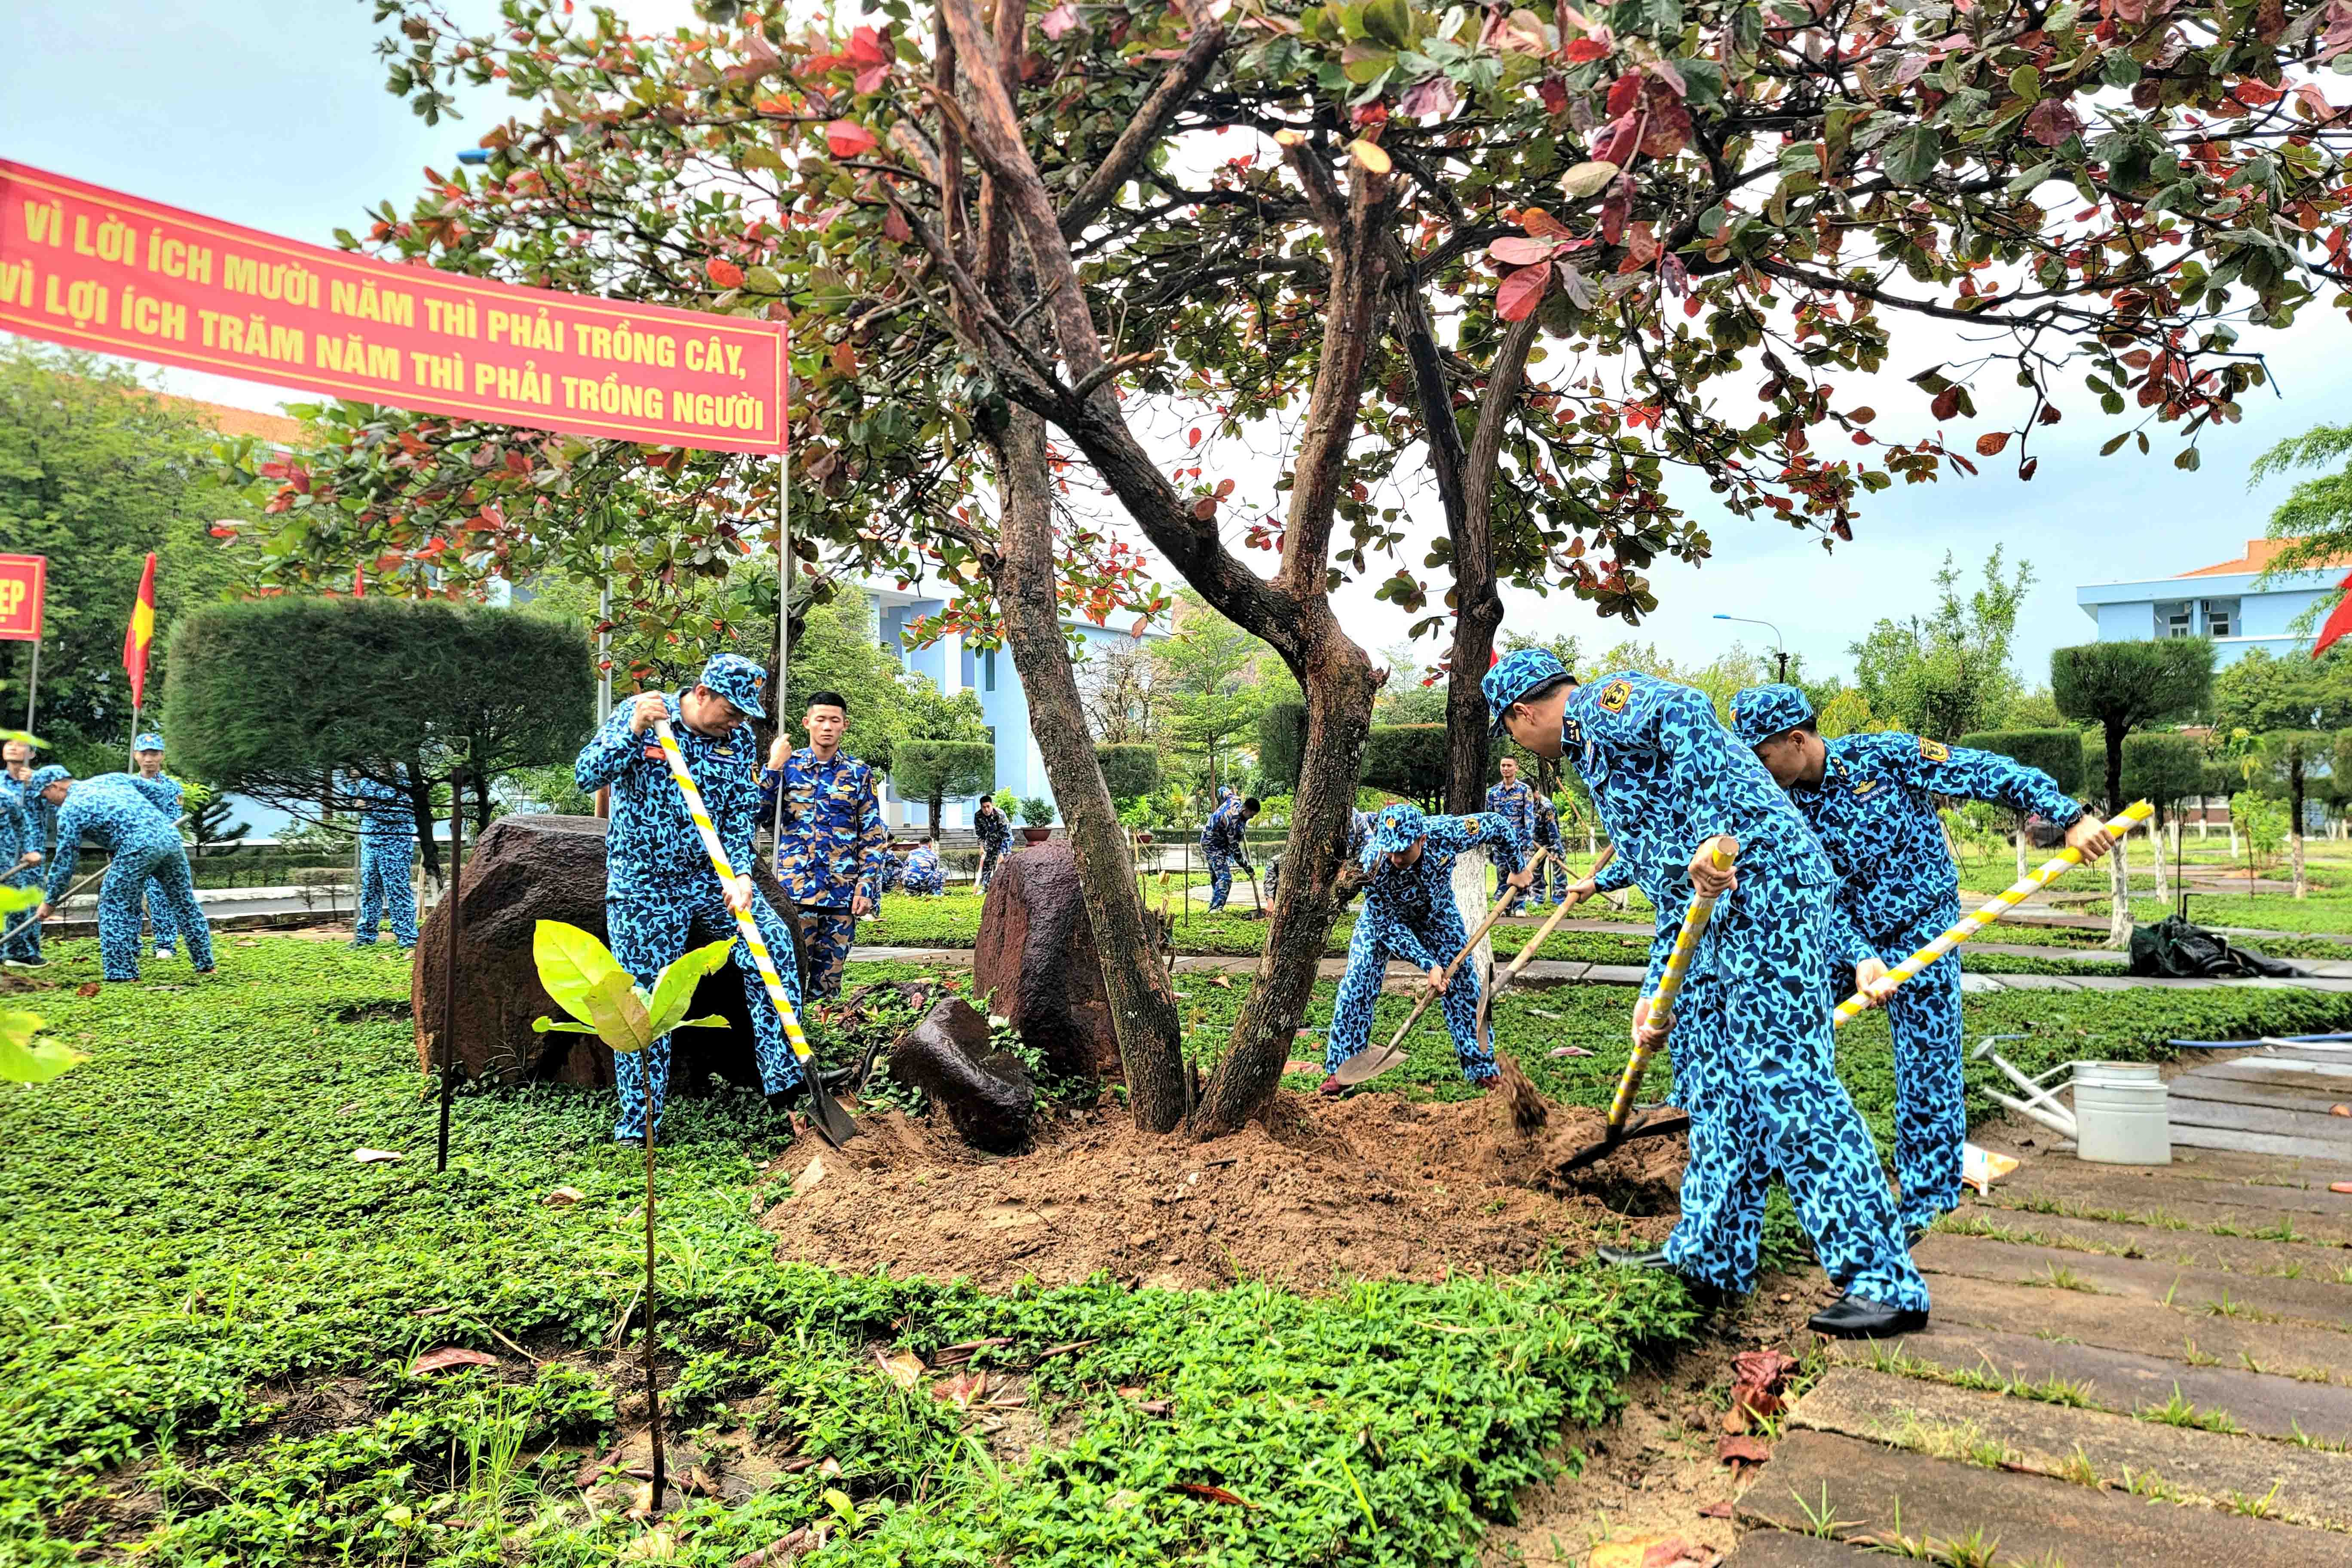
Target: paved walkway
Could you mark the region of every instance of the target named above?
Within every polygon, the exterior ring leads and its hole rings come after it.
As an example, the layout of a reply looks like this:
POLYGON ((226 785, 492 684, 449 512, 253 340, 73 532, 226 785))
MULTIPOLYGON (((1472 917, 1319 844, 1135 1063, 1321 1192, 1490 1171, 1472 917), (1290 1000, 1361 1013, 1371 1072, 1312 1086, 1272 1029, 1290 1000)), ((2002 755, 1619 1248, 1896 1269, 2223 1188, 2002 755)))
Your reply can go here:
POLYGON ((2352 1562, 2352 1120, 2329 1112, 2352 1096, 2352 1046, 2222 1052, 2170 1081, 2175 1163, 2159 1168, 2087 1165, 2061 1150, 1985 1129, 1979 1141, 2021 1159, 2021 1168, 1949 1218, 1914 1250, 1935 1299, 1931 1328, 1894 1343, 1830 1342, 1831 1370, 1797 1402, 1769 1458, 1734 1506, 1744 1528, 1728 1568, 1885 1563, 1885 1551, 1946 1563, 2170 1563, 2291 1568, 2352 1562))

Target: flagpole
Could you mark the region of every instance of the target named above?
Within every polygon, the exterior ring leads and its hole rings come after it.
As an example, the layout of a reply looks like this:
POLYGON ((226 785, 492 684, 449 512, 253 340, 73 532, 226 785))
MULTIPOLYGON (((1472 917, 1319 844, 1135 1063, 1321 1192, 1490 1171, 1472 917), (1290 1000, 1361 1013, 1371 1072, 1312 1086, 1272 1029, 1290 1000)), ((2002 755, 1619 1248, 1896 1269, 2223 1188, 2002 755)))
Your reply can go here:
MULTIPOLYGON (((789 527, 789 448, 790 328, 788 319, 783 324, 781 368, 782 384, 779 403, 778 506, 779 543, 778 552, 778 667, 772 700, 775 704, 775 726, 779 739, 783 738, 788 719, 786 709, 789 677, 789 595, 791 566, 789 527)), ((772 834, 771 859, 781 874, 782 837, 785 792, 780 769, 772 834)))

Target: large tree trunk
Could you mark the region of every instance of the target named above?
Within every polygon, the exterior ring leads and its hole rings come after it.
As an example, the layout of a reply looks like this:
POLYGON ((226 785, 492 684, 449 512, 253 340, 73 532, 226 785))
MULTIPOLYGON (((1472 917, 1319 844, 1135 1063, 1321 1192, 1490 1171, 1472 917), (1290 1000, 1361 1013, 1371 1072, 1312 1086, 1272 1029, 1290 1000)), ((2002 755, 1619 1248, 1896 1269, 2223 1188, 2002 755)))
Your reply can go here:
POLYGON ((1181 1123, 1188 1107, 1174 992, 1151 931, 1126 837, 1098 765, 1060 621, 1054 558, 1050 484, 1044 421, 1016 408, 997 447, 1002 508, 997 593, 1035 737, 1076 859, 1081 889, 1102 968, 1133 1115, 1138 1125, 1155 1132, 1171 1132, 1181 1123))

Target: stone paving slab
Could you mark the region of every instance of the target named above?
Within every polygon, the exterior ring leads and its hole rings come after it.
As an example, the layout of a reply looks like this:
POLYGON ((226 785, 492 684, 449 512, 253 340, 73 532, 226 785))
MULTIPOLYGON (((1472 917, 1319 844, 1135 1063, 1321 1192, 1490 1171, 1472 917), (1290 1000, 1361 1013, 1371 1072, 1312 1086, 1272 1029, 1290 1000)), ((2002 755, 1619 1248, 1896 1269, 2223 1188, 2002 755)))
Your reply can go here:
MULTIPOLYGON (((2287 1279, 2266 1275, 2222 1272, 2154 1259, 2135 1259, 2051 1247, 2015 1244, 1973 1237, 1931 1234, 1912 1249, 1913 1260, 1930 1274, 1959 1274, 2032 1286, 2056 1279, 2078 1280, 2092 1289, 2074 1293, 2119 1296, 2192 1309, 2258 1314, 2338 1329, 2352 1327, 2352 1288, 2320 1278, 2287 1279)), ((2347 1335, 2344 1358, 2352 1362, 2352 1335, 2347 1335)), ((2053 1290, 2074 1289, 2072 1285, 2050 1285, 2053 1290)))
MULTIPOLYGON (((2285 1241, 2218 1236, 2206 1229, 2127 1226, 2057 1215, 1997 1211, 1973 1205, 1954 1217, 1958 1221, 1996 1226, 2008 1234, 1988 1239, 2141 1257, 2160 1262, 2204 1269, 2330 1279, 2352 1267, 2352 1247, 2306 1240, 2285 1241)), ((2347 1304, 2352 1306, 2352 1279, 2343 1279, 2347 1304)))
POLYGON ((2265 1437, 2292 1438, 2299 1432, 2314 1439, 2334 1443, 2352 1440, 2352 1388, 2224 1367, 2199 1367, 2146 1353, 2041 1340, 2028 1334, 1958 1326, 1938 1327, 1885 1344, 1869 1342, 1832 1342, 1828 1350, 1833 1361, 1868 1366, 1891 1352, 1946 1372, 2005 1379, 2025 1385, 2064 1384, 2080 1392, 2090 1406, 2131 1415, 2168 1403, 2177 1394, 2202 1415, 2223 1414, 2247 1431, 2265 1437))
POLYGON ((2083 1567, 2129 1563, 2229 1564, 2231 1568, 2313 1568, 2313 1564, 2352 1563, 2352 1539, 2278 1521, 2251 1520, 2200 1507, 2151 1506, 2141 1500, 2054 1479, 1949 1463, 1825 1433, 1798 1430, 1777 1444, 1773 1458, 1736 1506, 1740 1519, 1795 1531, 1827 1527, 1842 1540, 1997 1543, 2000 1563, 2053 1562, 2083 1567))
POLYGON ((1761 1530, 1743 1537, 1726 1562, 1729 1568, 1887 1568, 1891 1559, 1868 1548, 1779 1530, 1761 1530))
POLYGON ((2132 1352, 2189 1365, 2218 1364, 2352 1388, 2352 1363, 2343 1334, 2329 1329, 2286 1322, 2273 1323, 2187 1310, 2124 1298, 2096 1297, 1945 1274, 1931 1282, 1934 1323, 1944 1330, 1962 1325, 2007 1332, 2027 1328, 2039 1338, 2132 1352))
POLYGON ((1990 1202, 2004 1208, 2028 1210, 2038 1205, 2055 1203, 2084 1209, 2141 1216, 2143 1223, 2178 1216, 2203 1225, 2221 1224, 2249 1231, 2290 1225, 2295 1232, 2328 1241, 2352 1240, 2352 1197, 2327 1192, 2328 1181, 2352 1178, 2325 1175, 2306 1185, 2272 1184, 2199 1173, 2203 1161, 2229 1157, 2223 1151, 2179 1151, 2172 1165, 2158 1167, 2098 1166, 2063 1157, 2033 1162, 1994 1185, 1990 1202))
POLYGON ((2352 1530, 2352 1456, 2252 1436, 2177 1427, 2105 1412, 2066 1407, 1846 1366, 1833 1369, 1799 1401, 1790 1417, 1797 1426, 1954 1459, 1982 1445, 1997 1445, 2001 1466, 2079 1483, 2088 1475, 2105 1486, 2128 1489, 2134 1478, 2160 1481, 2168 1499, 2227 1505, 2237 1500, 2270 1500, 2283 1520, 2308 1525, 2352 1530))

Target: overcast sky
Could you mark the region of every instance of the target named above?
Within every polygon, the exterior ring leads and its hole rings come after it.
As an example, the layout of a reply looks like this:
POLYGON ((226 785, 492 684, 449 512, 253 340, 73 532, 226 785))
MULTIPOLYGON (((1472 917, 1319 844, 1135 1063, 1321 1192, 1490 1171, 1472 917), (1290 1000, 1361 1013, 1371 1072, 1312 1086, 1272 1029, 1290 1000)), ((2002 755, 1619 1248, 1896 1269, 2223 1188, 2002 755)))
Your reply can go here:
MULTIPOLYGON (((1980 477, 1901 487, 1869 500, 1854 542, 1826 556, 1811 534, 1730 519, 1713 509, 1703 484, 1677 488, 1713 536, 1714 557, 1698 569, 1666 563, 1654 573, 1662 608, 1636 633, 1565 597, 1512 599, 1507 626, 1573 632, 1595 650, 1630 635, 1656 640, 1678 658, 1702 661, 1736 638, 1766 645, 1769 634, 1710 619, 1718 611, 1773 620, 1814 670, 1850 669, 1847 647, 1879 617, 1924 611, 1934 591, 1928 579, 1948 550, 1971 568, 1997 543, 2038 575, 2021 632, 2020 662, 2030 681, 2044 680, 2051 648, 2090 638, 2093 626, 2074 601, 2078 584, 2168 574, 2231 558, 2263 529, 2282 485, 2248 492, 2246 466, 2267 445, 2320 421, 2345 418, 2352 390, 2352 326, 2317 306, 2289 332, 2259 335, 2275 373, 2274 386, 2249 397, 2243 424, 2208 434, 2200 472, 2176 471, 2161 431, 2152 458, 2098 458, 2095 449, 2121 426, 2098 418, 2087 392, 2063 402, 2070 417, 2036 440, 2043 462, 2031 485, 2015 480, 2012 462, 1997 460, 1980 477)), ((427 164, 446 168, 505 105, 496 99, 467 119, 430 129, 384 90, 369 6, 355 0, 15 0, 12 47, 0 57, 0 156, 322 245, 385 197, 404 208, 427 164)), ((1926 398, 1903 379, 1956 353, 1957 342, 1941 330, 1905 325, 1888 374, 1850 390, 1879 409, 1882 431, 1927 433, 1926 398)), ((241 406, 273 410, 286 396, 260 385, 174 370, 165 379, 177 391, 241 406)), ((1371 598, 1368 588, 1347 594, 1346 624, 1370 647, 1398 641, 1411 618, 1371 598)), ((691 14, 684 0, 620 0, 637 26, 668 25, 691 14)), ((487 0, 456 0, 451 11, 470 20, 492 15, 487 0)), ((1964 450, 1987 423, 1966 423, 1950 433, 1964 450)))

